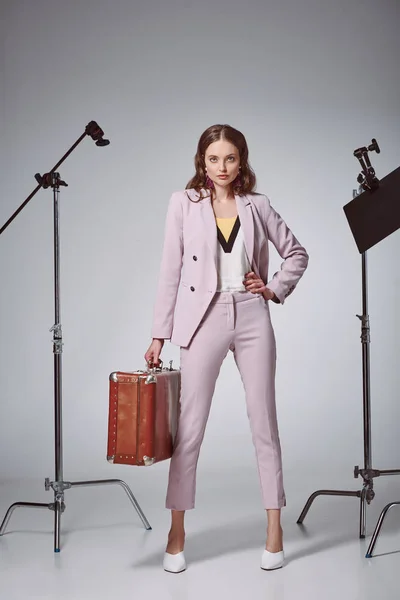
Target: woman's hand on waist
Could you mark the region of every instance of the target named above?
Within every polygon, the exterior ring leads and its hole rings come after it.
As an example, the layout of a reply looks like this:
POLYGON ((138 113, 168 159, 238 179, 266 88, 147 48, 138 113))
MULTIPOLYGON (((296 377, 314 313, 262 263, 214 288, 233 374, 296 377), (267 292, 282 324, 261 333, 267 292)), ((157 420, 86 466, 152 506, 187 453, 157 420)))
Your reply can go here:
POLYGON ((250 291, 252 293, 257 293, 262 295, 265 300, 272 300, 276 297, 273 291, 269 289, 261 279, 261 278, 257 277, 254 272, 250 272, 245 274, 245 278, 243 281, 246 291, 250 291))

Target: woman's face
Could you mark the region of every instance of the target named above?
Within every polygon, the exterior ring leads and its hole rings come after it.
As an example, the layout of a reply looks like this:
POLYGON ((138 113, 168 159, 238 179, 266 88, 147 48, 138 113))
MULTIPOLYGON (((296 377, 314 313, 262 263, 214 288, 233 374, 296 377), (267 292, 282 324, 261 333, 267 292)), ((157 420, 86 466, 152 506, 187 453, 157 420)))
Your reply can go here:
POLYGON ((205 154, 205 165, 207 170, 207 174, 213 182, 215 186, 228 187, 235 179, 238 174, 240 165, 239 152, 237 148, 230 142, 221 139, 209 145, 205 154))

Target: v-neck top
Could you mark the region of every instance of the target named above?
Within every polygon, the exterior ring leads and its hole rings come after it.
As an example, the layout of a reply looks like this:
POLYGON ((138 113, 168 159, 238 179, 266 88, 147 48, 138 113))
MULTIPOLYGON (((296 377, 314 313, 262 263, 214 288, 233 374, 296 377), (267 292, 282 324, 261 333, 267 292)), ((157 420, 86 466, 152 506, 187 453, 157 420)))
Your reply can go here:
POLYGON ((232 291, 246 291, 243 281, 245 273, 251 270, 247 254, 244 243, 243 233, 240 223, 239 216, 225 218, 215 217, 217 226, 217 236, 218 240, 217 249, 217 257, 218 275, 217 292, 232 291))

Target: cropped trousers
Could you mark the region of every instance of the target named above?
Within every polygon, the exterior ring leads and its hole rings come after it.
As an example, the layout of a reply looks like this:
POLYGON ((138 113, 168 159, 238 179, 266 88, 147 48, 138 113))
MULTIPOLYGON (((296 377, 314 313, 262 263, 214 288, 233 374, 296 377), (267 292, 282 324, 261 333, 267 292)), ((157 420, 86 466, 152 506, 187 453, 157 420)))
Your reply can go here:
POLYGON ((223 360, 231 349, 244 386, 247 412, 256 456, 263 503, 265 509, 278 509, 286 506, 282 469, 282 461, 275 400, 276 345, 268 304, 261 295, 245 292, 216 292, 189 345, 180 349, 181 383, 180 410, 177 430, 170 465, 166 504, 166 508, 176 510, 186 510, 195 508, 196 480, 197 464, 217 379, 223 360))

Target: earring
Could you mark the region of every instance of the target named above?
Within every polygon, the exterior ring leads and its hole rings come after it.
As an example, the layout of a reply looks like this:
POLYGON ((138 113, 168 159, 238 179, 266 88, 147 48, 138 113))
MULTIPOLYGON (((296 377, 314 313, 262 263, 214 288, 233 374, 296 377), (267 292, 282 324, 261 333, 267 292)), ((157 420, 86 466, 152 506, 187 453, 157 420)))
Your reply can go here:
POLYGON ((242 185, 242 179, 240 171, 240 168, 238 174, 233 182, 233 187, 241 187, 242 185))
POLYGON ((208 175, 206 177, 206 183, 207 187, 211 188, 212 189, 214 188, 214 184, 212 180, 210 179, 208 175))

